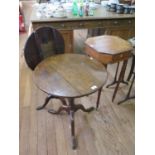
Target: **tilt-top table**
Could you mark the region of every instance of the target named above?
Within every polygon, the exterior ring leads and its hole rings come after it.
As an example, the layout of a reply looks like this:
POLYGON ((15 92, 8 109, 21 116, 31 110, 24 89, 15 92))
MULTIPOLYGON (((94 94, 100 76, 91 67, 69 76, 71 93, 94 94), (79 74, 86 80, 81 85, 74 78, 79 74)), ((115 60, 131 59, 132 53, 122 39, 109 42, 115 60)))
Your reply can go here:
MULTIPOLYGON (((87 109, 81 104, 74 104, 74 99, 77 98, 89 95, 98 91, 98 95, 97 99, 96 108, 98 108, 101 91, 102 88, 106 82, 107 78, 107 72, 104 66, 100 63, 94 59, 91 58, 85 55, 77 54, 60 54, 58 55, 52 56, 44 60, 35 68, 33 76, 34 81, 38 88, 43 91, 49 95, 58 97, 59 98, 67 99, 68 102, 62 102, 63 105, 56 111, 52 109, 49 110, 49 112, 54 114, 58 114, 63 110, 67 112, 69 114, 71 123, 72 148, 75 149, 77 145, 76 142, 75 138, 74 121, 74 114, 77 110, 81 110, 85 112, 91 112, 94 108, 95 107, 91 107, 87 109)), ((47 105, 47 103, 41 108, 41 109, 47 105)))

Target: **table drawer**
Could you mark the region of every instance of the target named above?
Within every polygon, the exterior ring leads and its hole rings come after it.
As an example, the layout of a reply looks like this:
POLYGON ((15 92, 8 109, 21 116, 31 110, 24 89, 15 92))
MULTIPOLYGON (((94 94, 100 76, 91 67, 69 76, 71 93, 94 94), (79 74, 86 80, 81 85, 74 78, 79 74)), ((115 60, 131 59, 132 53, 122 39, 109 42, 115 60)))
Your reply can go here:
POLYGON ((112 61, 113 63, 118 62, 123 60, 127 60, 131 55, 131 52, 125 52, 127 53, 118 54, 112 57, 112 61))
POLYGON ((47 23, 37 23, 32 25, 34 25, 33 28, 34 26, 36 30, 37 27, 44 26, 49 26, 53 27, 57 29, 63 30, 67 30, 80 29, 85 28, 85 22, 68 22, 62 23, 64 22, 59 22, 51 23, 53 22, 49 22, 47 23))
POLYGON ((37 23, 33 23, 33 26, 34 28, 42 26, 51 26, 57 29, 68 29, 66 30, 81 29, 95 28, 108 27, 120 27, 125 26, 129 27, 134 26, 134 19, 117 19, 119 20, 115 19, 116 20, 112 19, 109 19, 105 20, 107 19, 101 20, 102 19, 97 19, 95 20, 89 20, 83 21, 85 20, 73 21, 66 21, 58 22, 60 21, 56 22, 47 22, 41 23, 43 22, 37 23))
POLYGON ((41 26, 51 26, 57 29, 62 29, 60 30, 66 29, 64 30, 68 29, 66 30, 82 29, 95 28, 97 28, 105 26, 109 26, 109 22, 108 20, 103 22, 104 21, 96 20, 98 21, 93 21, 94 20, 90 21, 75 21, 55 22, 54 23, 50 22, 42 23, 43 22, 37 23, 33 23, 33 28, 35 29, 41 26))
POLYGON ((68 29, 72 30, 77 29, 85 29, 97 27, 95 28, 100 27, 104 26, 103 25, 101 21, 73 21, 69 22, 70 21, 63 23, 52 23, 50 24, 57 28, 62 29, 68 29))
POLYGON ((117 20, 112 19, 114 20, 109 20, 109 26, 126 26, 131 27, 129 26, 134 26, 135 22, 134 19, 120 19, 122 20, 118 19, 120 20, 115 19, 117 20))

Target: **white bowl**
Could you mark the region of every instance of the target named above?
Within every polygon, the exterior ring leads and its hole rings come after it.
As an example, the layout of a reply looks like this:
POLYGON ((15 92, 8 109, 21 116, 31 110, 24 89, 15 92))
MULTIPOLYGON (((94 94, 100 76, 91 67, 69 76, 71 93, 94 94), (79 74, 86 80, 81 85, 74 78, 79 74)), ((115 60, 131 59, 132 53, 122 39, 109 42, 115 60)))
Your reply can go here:
POLYGON ((103 6, 107 6, 108 5, 108 1, 101 1, 101 5, 103 6))

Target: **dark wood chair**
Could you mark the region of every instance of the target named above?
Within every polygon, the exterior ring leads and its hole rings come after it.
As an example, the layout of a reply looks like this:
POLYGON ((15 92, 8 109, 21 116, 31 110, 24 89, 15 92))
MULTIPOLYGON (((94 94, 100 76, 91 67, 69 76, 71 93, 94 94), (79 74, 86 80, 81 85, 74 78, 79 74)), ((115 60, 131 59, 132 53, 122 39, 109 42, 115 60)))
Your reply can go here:
MULTIPOLYGON (((60 54, 64 53, 65 46, 63 37, 62 36, 59 31, 51 27, 40 27, 29 36, 25 44, 24 50, 24 54, 25 60, 28 66, 31 70, 34 70, 37 65, 43 60, 46 58, 56 54, 60 54)), ((59 98, 55 96, 49 94, 45 100, 45 103, 41 106, 37 107, 37 110, 40 110, 44 108, 48 103, 50 99, 55 98, 59 99, 61 100, 63 105, 66 105, 66 103, 64 99, 59 97, 59 98)))

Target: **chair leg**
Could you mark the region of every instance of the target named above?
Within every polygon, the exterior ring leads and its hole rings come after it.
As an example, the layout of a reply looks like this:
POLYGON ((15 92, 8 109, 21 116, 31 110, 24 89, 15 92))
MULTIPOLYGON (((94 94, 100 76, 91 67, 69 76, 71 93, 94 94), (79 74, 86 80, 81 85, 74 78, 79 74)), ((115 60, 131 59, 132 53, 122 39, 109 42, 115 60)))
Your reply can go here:
POLYGON ((120 84, 124 77, 125 72, 127 64, 128 61, 126 59, 123 63, 123 64, 119 77, 118 82, 116 86, 113 94, 112 101, 114 101, 116 94, 118 90, 118 88, 120 84))

